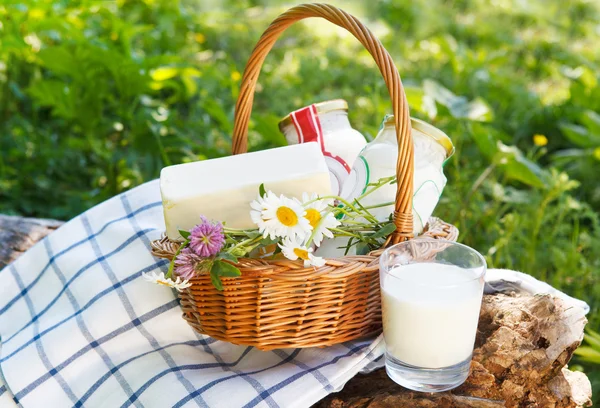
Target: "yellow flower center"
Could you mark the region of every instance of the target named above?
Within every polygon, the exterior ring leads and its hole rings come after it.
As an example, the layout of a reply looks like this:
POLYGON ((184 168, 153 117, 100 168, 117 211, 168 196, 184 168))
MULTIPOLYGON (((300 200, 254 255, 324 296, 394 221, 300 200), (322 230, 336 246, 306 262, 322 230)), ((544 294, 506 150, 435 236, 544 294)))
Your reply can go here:
POLYGON ((305 260, 309 260, 309 258, 308 251, 300 248, 294 248, 293 252, 294 252, 295 256, 296 254, 300 259, 305 260))
POLYGON ((533 136, 533 141, 536 146, 543 146, 547 145, 548 141, 547 137, 543 135, 539 134, 537 134, 533 136))
POLYGON ((172 286, 172 285, 168 283, 163 281, 157 280, 156 283, 170 287, 172 286))
POLYGON ((321 215, 320 212, 313 208, 306 210, 306 214, 305 217, 309 222, 313 229, 316 228, 319 223, 321 219, 321 215))
POLYGON ((278 220, 282 224, 288 227, 292 227, 298 224, 298 217, 296 213, 290 207, 282 206, 277 209, 276 214, 278 220))

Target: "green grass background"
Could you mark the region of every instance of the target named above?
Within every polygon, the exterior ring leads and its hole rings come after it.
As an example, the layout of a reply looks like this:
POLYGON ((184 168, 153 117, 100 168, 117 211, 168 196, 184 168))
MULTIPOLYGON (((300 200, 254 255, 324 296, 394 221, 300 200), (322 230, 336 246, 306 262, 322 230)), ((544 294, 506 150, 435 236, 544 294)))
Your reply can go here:
MULTIPOLYGON (((598 63, 600 55, 600 6, 594 1, 441 0, 331 1, 356 15, 377 34, 393 57, 402 76, 413 116, 427 120, 450 135, 458 151, 445 167, 449 182, 435 214, 461 229, 460 241, 483 252, 490 266, 525 271, 591 304, 589 328, 600 329, 600 217, 600 92, 598 63)), ((243 67, 255 42, 270 21, 291 4, 278 1, 186 1, 182 0, 104 1, 33 0, 0 4, 0 212, 65 220, 114 195, 157 177, 164 165, 230 155, 233 109, 243 67)), ((327 22, 314 19, 289 29, 266 60, 260 77, 250 129, 251 151, 285 144, 277 128, 278 118, 295 109, 320 100, 343 98, 349 101, 351 124, 371 139, 391 105, 383 82, 372 59, 350 35, 327 22)), ((600 345, 596 355, 576 362, 599 387, 600 345)))

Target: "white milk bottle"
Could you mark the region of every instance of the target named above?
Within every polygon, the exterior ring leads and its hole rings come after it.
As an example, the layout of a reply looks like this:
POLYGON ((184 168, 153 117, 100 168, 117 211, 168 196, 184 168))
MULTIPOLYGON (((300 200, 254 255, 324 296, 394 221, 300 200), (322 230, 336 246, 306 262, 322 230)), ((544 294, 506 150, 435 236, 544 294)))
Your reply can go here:
MULTIPOLYGON (((435 127, 420 120, 411 118, 412 136, 414 147, 414 160, 413 231, 415 236, 421 233, 438 202, 447 180, 443 172, 443 163, 453 154, 454 148, 451 141, 447 135, 435 127)), ((363 194, 367 189, 367 184, 377 182, 380 178, 396 176, 398 149, 393 115, 388 115, 384 120, 383 125, 377 137, 362 150, 354 165, 351 173, 343 187, 341 196, 348 200, 353 200, 363 194)), ((396 191, 396 184, 387 184, 361 200, 361 204, 366 207, 395 201, 396 191)), ((386 220, 394 210, 394 204, 385 207, 375 208, 370 211, 378 220, 386 220)))
POLYGON ((319 143, 330 172, 331 189, 334 195, 339 195, 341 188, 349 174, 356 157, 366 144, 364 136, 352 127, 348 119, 348 105, 346 101, 341 99, 337 99, 314 104, 295 111, 291 113, 280 121, 279 126, 289 145, 314 141, 319 143))
MULTIPOLYGON (((443 164, 454 153, 454 147, 449 137, 439 129, 423 121, 411 117, 412 136, 414 147, 414 183, 413 206, 413 232, 415 236, 420 235, 439 200, 447 180, 443 172, 443 164)), ((362 195, 367 189, 367 184, 376 182, 382 178, 395 177, 398 154, 398 148, 393 115, 387 115, 376 138, 364 147, 355 161, 351 172, 344 184, 340 196, 350 201, 362 195)), ((361 204, 366 207, 395 202, 396 192, 396 185, 388 183, 362 199, 361 204)), ((324 241, 316 252, 320 257, 336 257, 343 256, 345 250, 339 248, 347 245, 348 238, 336 238, 324 241)), ((379 220, 387 220, 394 211, 394 204, 368 210, 379 220)), ((355 254, 354 246, 350 248, 349 255, 355 254)))

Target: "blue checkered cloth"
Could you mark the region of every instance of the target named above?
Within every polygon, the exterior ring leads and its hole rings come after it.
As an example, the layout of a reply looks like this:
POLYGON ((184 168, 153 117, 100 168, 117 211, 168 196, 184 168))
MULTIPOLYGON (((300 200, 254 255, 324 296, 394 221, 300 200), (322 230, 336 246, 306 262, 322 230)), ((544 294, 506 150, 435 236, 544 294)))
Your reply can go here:
POLYGON ((285 349, 268 352, 218 341, 195 333, 183 319, 176 295, 172 290, 143 281, 142 272, 167 271, 168 261, 154 258, 149 251, 149 242, 160 237, 164 228, 158 181, 153 181, 106 201, 65 224, 0 272, 0 407, 53 407, 307 407, 340 388, 366 365, 382 357, 382 341, 373 339, 351 342, 323 349, 285 349))

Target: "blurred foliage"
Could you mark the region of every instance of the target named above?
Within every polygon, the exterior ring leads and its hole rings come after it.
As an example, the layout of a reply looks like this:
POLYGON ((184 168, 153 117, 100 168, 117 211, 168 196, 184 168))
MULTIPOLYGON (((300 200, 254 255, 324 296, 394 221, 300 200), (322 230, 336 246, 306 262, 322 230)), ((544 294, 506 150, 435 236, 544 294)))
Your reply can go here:
MULTIPOLYGON (((600 330, 600 223, 597 212, 600 207, 600 165, 599 4, 590 1, 444 0, 389 0, 385 1, 331 1, 360 17, 380 38, 393 57, 402 76, 413 115, 433 123, 451 136, 458 151, 445 169, 449 182, 436 214, 460 227, 462 242, 479 249, 491 266, 523 270, 591 304, 590 327, 600 330)), ((149 0, 105 2, 97 1, 33 0, 0 5, 0 212, 67 219, 116 194, 157 177, 164 165, 222 156, 230 153, 233 110, 244 65, 255 42, 270 21, 287 7, 279 1, 201 1, 149 0)), ((335 98, 348 99, 353 126, 372 138, 390 105, 384 84, 371 57, 349 34, 325 21, 313 20, 289 28, 265 61, 259 82, 248 136, 251 151, 285 144, 277 128, 278 118, 308 103, 335 98)), ((597 383, 600 376, 592 366, 585 366, 597 383)))

